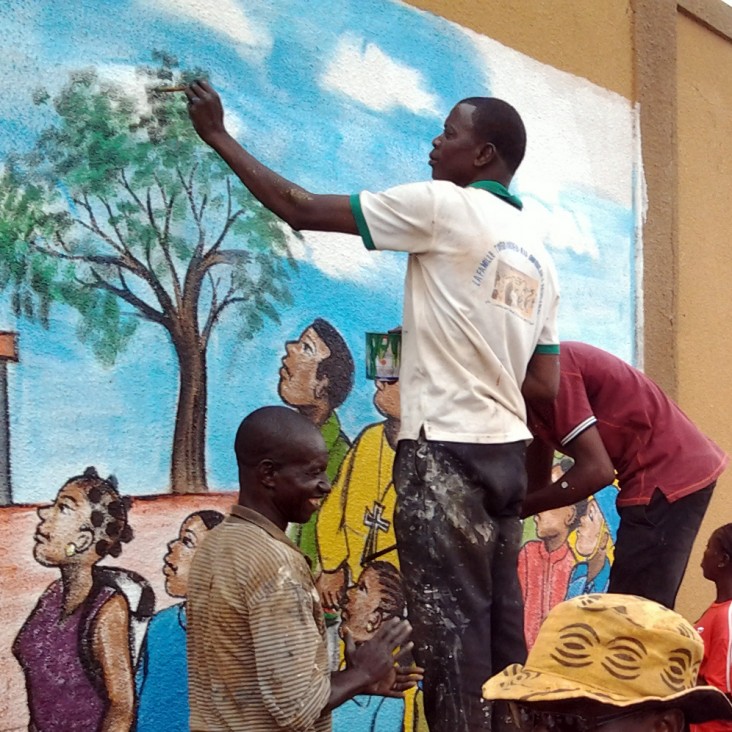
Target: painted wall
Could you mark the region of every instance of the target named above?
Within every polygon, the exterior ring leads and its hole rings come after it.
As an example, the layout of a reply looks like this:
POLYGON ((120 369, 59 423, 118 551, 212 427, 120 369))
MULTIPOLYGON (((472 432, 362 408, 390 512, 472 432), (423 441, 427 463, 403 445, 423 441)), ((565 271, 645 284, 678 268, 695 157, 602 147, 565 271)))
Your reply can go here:
MULTIPOLYGON (((230 129, 266 162, 314 191, 352 192, 426 178, 430 144, 455 100, 478 93, 503 97, 521 110, 530 144, 513 188, 544 227, 562 282, 561 337, 593 342, 629 360, 635 360, 640 166, 634 107, 626 97, 563 71, 573 64, 545 64, 453 22, 389 0, 219 2, 214 13, 197 2, 86 2, 67 7, 39 0, 11 7, 5 22, 15 44, 0 61, 3 76, 15 92, 0 122, 2 247, 0 328, 18 333, 18 362, 7 361, 11 505, 0 509, 0 581, 4 600, 0 609, 0 730, 27 729, 29 711, 49 715, 72 677, 84 693, 73 706, 92 730, 107 711, 95 701, 111 689, 136 696, 129 724, 153 729, 155 709, 185 724, 186 694, 181 666, 185 639, 185 571, 192 552, 231 501, 237 476, 231 447, 238 422, 251 408, 284 402, 322 416, 336 488, 317 523, 294 534, 325 571, 318 587, 347 596, 360 581, 373 587, 377 609, 396 562, 391 531, 390 436, 398 418, 397 387, 365 379, 365 332, 399 325, 404 262, 396 255, 368 253, 354 237, 290 233, 255 205, 197 141, 187 125, 182 97, 151 92, 192 72, 207 74, 224 96, 230 129), (76 666, 68 678, 39 672, 65 643, 58 615, 60 568, 74 565, 74 576, 91 576, 74 644, 63 646, 76 666), (329 359, 332 372, 316 368, 329 359)), ((524 583, 546 582, 538 544, 563 545, 567 558, 558 600, 570 592, 571 575, 600 544, 610 560, 615 526, 611 487, 595 503, 525 522, 524 583)), ((415 729, 420 700, 394 703, 366 700, 340 710, 335 729, 415 729)), ((369 606, 357 608, 347 601, 346 621, 368 633, 369 606)), ((606 52, 611 55, 625 21, 615 13, 606 52)), ((338 611, 329 617, 334 665, 338 664, 338 611)), ((549 609, 529 606, 530 622, 549 609)), ((610 89, 626 90, 622 72, 610 89)))

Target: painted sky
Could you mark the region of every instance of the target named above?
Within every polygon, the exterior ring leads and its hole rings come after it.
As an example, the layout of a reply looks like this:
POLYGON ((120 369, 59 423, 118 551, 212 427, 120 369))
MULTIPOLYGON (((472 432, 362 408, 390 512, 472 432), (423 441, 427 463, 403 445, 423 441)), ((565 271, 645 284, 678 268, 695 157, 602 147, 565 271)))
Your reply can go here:
MULTIPOLYGON (((499 95, 518 107, 528 125, 529 147, 514 187, 545 226, 562 287, 561 337, 587 340, 633 361, 636 302, 634 234, 642 175, 636 165, 635 114, 629 102, 586 81, 558 71, 439 18, 389 0, 218 0, 79 0, 73 3, 10 0, 4 4, 5 35, 14 42, 0 57, 0 71, 10 95, 0 111, 0 157, 29 149, 39 131, 54 120, 42 117, 31 96, 39 85, 57 91, 75 69, 91 67, 139 92, 135 66, 150 63, 154 48, 177 55, 183 66, 205 68, 224 99, 230 130, 259 157, 282 173, 313 191, 348 193, 427 178, 429 146, 454 102, 470 95, 499 95)), ((13 481, 16 502, 47 500, 67 477, 92 464, 117 475, 123 491, 140 494, 166 490, 177 386, 175 360, 164 330, 145 324, 113 369, 104 369, 76 338, 74 314, 57 309, 49 331, 13 319, 6 304, 0 308, 0 327, 20 330, 21 364, 10 366, 13 481)), ((261 404, 277 403, 277 373, 285 342, 319 315, 329 320, 346 336, 358 366, 356 389, 340 412, 345 429, 352 438, 377 416, 371 404, 373 386, 363 378, 363 331, 391 328, 400 322, 403 261, 396 255, 368 253, 355 237, 309 234, 295 248, 302 267, 291 285, 296 304, 282 315, 282 326, 268 325, 253 342, 235 343, 233 323, 222 321, 209 350, 208 468, 212 488, 233 488, 236 478, 231 445, 239 418, 261 404)))

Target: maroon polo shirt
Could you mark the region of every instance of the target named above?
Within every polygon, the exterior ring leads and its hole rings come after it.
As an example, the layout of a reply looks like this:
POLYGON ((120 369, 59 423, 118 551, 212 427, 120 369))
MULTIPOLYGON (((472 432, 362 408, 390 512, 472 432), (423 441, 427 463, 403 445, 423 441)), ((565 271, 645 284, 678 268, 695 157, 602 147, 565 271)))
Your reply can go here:
POLYGON ((709 485, 723 472, 728 460, 727 455, 698 429, 673 401, 648 377, 622 360, 600 349, 579 342, 562 342, 560 349, 560 385, 558 397, 552 405, 529 408, 528 421, 532 433, 560 451, 584 430, 595 424, 616 471, 620 490, 616 505, 623 506, 648 504, 656 488, 660 489, 670 503, 709 485))

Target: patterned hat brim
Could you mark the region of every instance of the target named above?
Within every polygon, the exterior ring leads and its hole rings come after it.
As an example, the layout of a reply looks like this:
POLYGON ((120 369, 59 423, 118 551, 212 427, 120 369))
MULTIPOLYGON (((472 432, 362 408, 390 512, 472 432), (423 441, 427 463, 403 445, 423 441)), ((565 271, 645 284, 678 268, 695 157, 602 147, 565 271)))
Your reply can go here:
POLYGON ((695 724, 715 720, 732 720, 732 703, 721 690, 710 686, 699 686, 662 697, 629 697, 578 683, 576 680, 514 664, 484 683, 482 689, 484 698, 488 700, 505 700, 526 703, 554 702, 577 699, 585 699, 622 708, 637 706, 642 707, 657 704, 678 706, 684 713, 687 721, 695 724))

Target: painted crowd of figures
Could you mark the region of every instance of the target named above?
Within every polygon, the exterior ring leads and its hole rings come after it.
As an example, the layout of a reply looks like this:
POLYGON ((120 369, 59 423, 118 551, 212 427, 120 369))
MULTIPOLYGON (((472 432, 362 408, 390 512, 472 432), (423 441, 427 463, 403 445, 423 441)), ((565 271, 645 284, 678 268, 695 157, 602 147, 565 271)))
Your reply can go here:
MULTIPOLYGON (((188 569, 196 548, 224 516, 217 510, 199 510, 189 514, 178 527, 173 527, 162 565, 166 592, 176 603, 155 613, 155 597, 147 579, 132 571, 108 565, 134 537, 128 518, 130 502, 121 496, 114 478, 101 478, 93 467, 64 483, 52 505, 38 508, 39 521, 34 537, 34 558, 40 565, 59 569, 60 577, 48 586, 16 636, 12 652, 24 671, 32 730, 45 732, 67 729, 153 730, 184 731, 189 728, 186 671, 186 604, 188 569)), ((294 340, 286 342, 277 390, 283 402, 300 411, 320 428, 329 451, 328 475, 334 486, 316 518, 290 534, 311 561, 328 624, 333 668, 343 662, 340 639, 347 628, 357 642, 367 639, 387 618, 406 614, 393 526, 395 494, 391 476, 400 419, 399 381, 375 381, 374 406, 384 420, 367 426, 352 442, 343 432, 337 412, 348 396, 354 384, 354 359, 340 332, 318 317, 294 340)), ((524 594, 526 639, 531 646, 541 622, 555 603, 581 593, 606 590, 613 546, 609 489, 575 506, 547 511, 526 522, 527 538, 520 555, 519 573, 524 594)), ((334 730, 396 732, 423 728, 417 691, 405 699, 359 696, 335 710, 334 730)))

